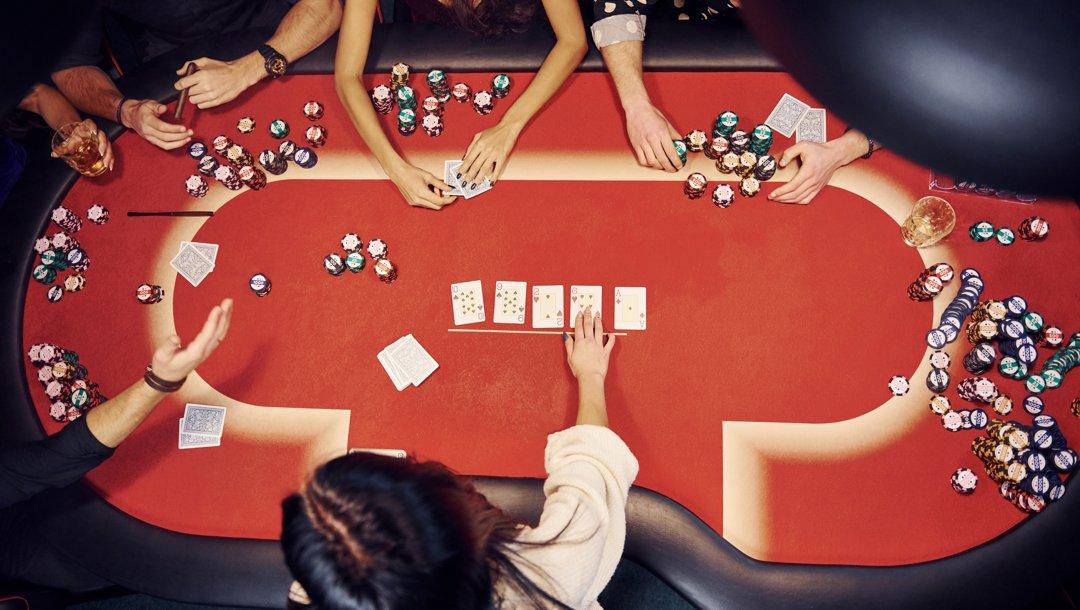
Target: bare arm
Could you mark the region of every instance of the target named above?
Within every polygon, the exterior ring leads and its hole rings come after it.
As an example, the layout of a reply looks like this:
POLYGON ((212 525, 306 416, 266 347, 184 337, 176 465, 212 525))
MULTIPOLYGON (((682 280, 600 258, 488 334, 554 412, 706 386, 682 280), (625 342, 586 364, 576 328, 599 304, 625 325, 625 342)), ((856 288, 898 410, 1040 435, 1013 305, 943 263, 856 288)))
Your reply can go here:
POLYGON ((640 165, 671 171, 679 169, 682 164, 671 140, 679 139, 680 135, 662 114, 653 105, 643 82, 642 59, 643 42, 638 41, 625 41, 601 47, 601 53, 617 90, 626 118, 627 134, 640 165))
POLYGON ((488 178, 494 181, 500 177, 517 138, 525 126, 556 92, 580 63, 587 49, 583 24, 578 4, 573 0, 544 0, 543 4, 556 38, 556 42, 530 84, 504 115, 499 124, 476 135, 467 150, 460 170, 464 181, 472 183, 488 178))
MULTIPOLYGON (((851 129, 840 137, 822 144, 808 141, 800 142, 786 149, 778 161, 780 167, 786 167, 793 159, 799 159, 800 167, 794 178, 771 193, 768 198, 785 203, 808 204, 827 184, 835 171, 867 154, 871 143, 866 135, 855 129, 851 129)), ((873 145, 874 151, 881 147, 876 141, 873 145)))
POLYGON ((604 329, 599 313, 593 314, 590 309, 577 315, 573 336, 564 332, 564 346, 566 350, 568 363, 578 382, 579 404, 576 425, 586 424, 604 426, 608 425, 604 385, 611 353, 615 343, 615 335, 608 336, 607 343, 604 342, 604 329))
POLYGON ((62 125, 80 121, 81 117, 76 109, 57 90, 50 86, 42 84, 36 84, 31 91, 19 104, 20 108, 39 115, 54 131, 62 125))

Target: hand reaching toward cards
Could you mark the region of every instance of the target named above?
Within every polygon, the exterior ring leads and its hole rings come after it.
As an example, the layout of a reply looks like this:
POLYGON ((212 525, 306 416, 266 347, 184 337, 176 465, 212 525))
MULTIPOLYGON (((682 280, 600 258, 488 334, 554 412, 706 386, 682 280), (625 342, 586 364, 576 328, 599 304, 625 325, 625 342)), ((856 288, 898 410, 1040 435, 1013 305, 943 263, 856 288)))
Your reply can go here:
POLYGON ((179 91, 190 87, 188 98, 189 102, 202 109, 214 107, 231 101, 241 94, 244 90, 258 82, 266 73, 259 53, 253 53, 232 61, 223 61, 202 57, 185 63, 176 73, 181 76, 185 73, 189 64, 195 64, 199 69, 192 74, 179 79, 174 84, 174 88, 179 91))
POLYGON ((579 313, 575 321, 574 335, 565 334, 564 343, 568 363, 573 374, 580 382, 592 378, 602 380, 606 377, 610 355, 615 343, 615 335, 610 335, 605 345, 603 324, 599 313, 593 315, 591 308, 579 313))
POLYGON ((681 137, 663 114, 650 103, 643 103, 642 105, 626 110, 626 125, 627 135, 640 165, 672 172, 676 171, 682 167, 682 163, 672 141, 681 137))
POLYGON ((462 184, 474 184, 487 179, 493 183, 497 181, 505 168, 505 164, 515 144, 520 132, 520 128, 500 122, 499 124, 476 134, 467 150, 461 166, 458 170, 462 184))
POLYGON ((387 172, 389 177, 409 205, 437 210, 453 202, 457 198, 444 194, 452 190, 450 186, 430 173, 414 166, 401 159, 397 164, 390 167, 387 172))
POLYGON ((193 132, 183 125, 172 124, 162 120, 160 116, 166 112, 166 106, 154 100, 128 100, 124 102, 121 114, 122 123, 135 131, 146 140, 162 149, 169 150, 183 146, 189 142, 193 132))
POLYGON ((152 369, 157 376, 166 381, 179 381, 183 379, 210 356, 227 334, 231 318, 233 303, 231 299, 224 299, 220 305, 213 308, 199 333, 186 347, 182 347, 179 335, 173 335, 154 352, 152 363, 152 369))
POLYGON ((799 142, 785 150, 778 162, 780 167, 786 167, 795 157, 800 159, 800 167, 794 178, 771 193, 769 199, 785 203, 808 204, 827 184, 836 170, 859 158, 866 152, 868 143, 866 137, 855 130, 851 130, 839 138, 822 144, 808 141, 799 142))

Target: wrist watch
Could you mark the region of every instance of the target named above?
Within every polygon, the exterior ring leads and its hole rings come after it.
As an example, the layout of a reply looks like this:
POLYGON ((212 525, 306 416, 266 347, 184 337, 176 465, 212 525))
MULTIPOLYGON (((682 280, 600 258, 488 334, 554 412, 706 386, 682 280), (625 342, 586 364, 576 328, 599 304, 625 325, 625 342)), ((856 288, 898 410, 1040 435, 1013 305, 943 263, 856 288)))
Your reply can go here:
POLYGON ((258 49, 259 54, 265 59, 264 67, 269 76, 274 80, 285 74, 288 64, 287 59, 275 49, 268 44, 261 44, 258 49))

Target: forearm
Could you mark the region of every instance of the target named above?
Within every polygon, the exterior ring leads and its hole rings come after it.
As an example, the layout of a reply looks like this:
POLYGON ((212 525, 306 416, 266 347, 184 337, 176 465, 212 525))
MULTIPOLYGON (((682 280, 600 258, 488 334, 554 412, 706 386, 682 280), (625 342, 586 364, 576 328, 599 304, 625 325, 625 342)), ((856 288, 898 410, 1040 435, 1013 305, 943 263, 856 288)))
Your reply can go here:
POLYGON ((370 99, 359 80, 359 76, 335 75, 337 92, 354 126, 384 170, 389 171, 390 167, 403 160, 397 152, 384 132, 370 99))
POLYGON ((120 394, 91 410, 86 416, 88 429, 101 443, 109 447, 116 447, 141 423, 166 395, 153 389, 141 379, 120 394))
POLYGON ((117 108, 123 96, 109 77, 97 67, 89 66, 79 66, 54 73, 52 77, 63 96, 82 112, 115 121, 117 108))
POLYGON ((643 43, 638 41, 624 41, 601 48, 601 53, 617 91, 622 106, 625 112, 644 105, 651 105, 651 101, 643 82, 642 59, 642 53, 643 43))
POLYGON ((20 108, 39 115, 54 131, 63 125, 80 121, 81 117, 74 107, 55 89, 47 85, 37 84, 32 90, 19 104, 20 108))
MULTIPOLYGON (((835 146, 841 151, 842 157, 842 165, 846 165, 866 155, 869 150, 870 142, 866 135, 860 131, 855 129, 849 129, 846 133, 830 143, 835 146)), ((881 147, 875 141, 874 146, 874 151, 881 147)))
MULTIPOLYGON (((340 0, 300 0, 285 15, 267 44, 279 52, 291 63, 306 55, 329 38, 339 27, 342 13, 340 0)), ((268 76, 265 67, 265 61, 259 51, 255 50, 236 61, 244 68, 246 86, 250 87, 268 76)))
POLYGON ((599 375, 589 375, 578 379, 579 406, 576 423, 578 425, 595 425, 607 427, 608 423, 604 385, 604 377, 599 375))
POLYGON ((584 55, 586 48, 583 37, 577 38, 559 39, 548 55, 530 84, 503 117, 501 122, 511 126, 520 131, 536 113, 543 107, 580 63, 584 55))

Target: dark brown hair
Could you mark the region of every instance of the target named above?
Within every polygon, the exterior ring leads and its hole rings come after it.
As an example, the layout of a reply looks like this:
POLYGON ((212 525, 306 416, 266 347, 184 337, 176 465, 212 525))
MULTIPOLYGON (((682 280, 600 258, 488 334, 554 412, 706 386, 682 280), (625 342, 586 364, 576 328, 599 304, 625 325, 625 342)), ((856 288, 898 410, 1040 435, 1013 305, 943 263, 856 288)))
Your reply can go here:
POLYGON ((541 3, 537 0, 451 0, 449 5, 445 7, 449 21, 459 28, 479 37, 488 38, 499 37, 509 33, 519 33, 525 31, 535 16, 538 7, 541 3))

